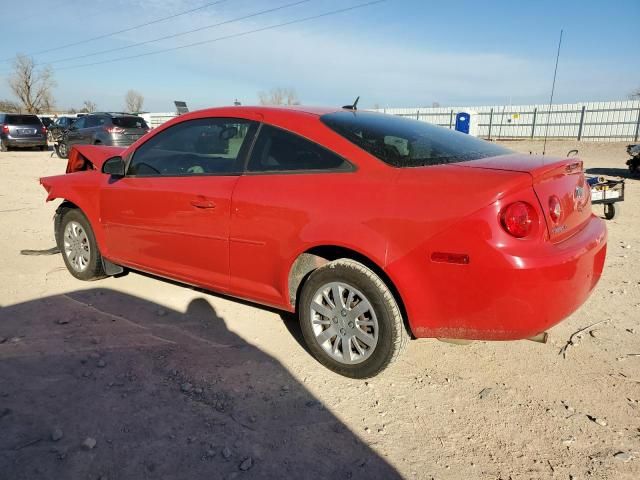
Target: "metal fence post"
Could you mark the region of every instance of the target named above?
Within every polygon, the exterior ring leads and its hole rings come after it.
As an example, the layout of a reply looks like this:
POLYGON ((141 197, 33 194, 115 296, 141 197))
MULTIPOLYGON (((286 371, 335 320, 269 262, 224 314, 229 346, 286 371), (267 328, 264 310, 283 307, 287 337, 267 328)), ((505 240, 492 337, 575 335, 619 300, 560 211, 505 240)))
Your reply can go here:
POLYGON ((493 114, 494 110, 492 107, 490 110, 489 124, 488 129, 488 140, 491 140, 492 126, 493 114))
POLYGON ((581 111, 581 115, 580 120, 578 133, 577 140, 580 141, 582 136, 583 124, 584 124, 585 110, 586 108, 583 104, 581 111))
POLYGON ((452 129, 453 123, 453 112, 454 114, 453 108, 450 112, 449 127, 449 129, 452 129))
POLYGON ((636 124, 635 134, 634 137, 634 141, 638 142, 640 131, 640 106, 639 104, 638 111, 638 116, 636 124))
POLYGON ((533 139, 535 135, 535 131, 537 115, 537 107, 535 107, 533 113, 532 128, 530 138, 533 139))

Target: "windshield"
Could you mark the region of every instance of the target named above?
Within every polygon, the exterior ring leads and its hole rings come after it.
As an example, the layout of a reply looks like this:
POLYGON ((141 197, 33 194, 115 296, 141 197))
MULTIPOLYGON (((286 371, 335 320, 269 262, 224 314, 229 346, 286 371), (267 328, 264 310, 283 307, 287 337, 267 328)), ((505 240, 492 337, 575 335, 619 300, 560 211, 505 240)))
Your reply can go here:
POLYGON ((32 126, 41 124, 40 120, 37 116, 33 115, 7 115, 5 122, 10 125, 28 125, 32 126))
POLYGON ((466 161, 512 153, 510 150, 472 136, 424 122, 392 115, 369 112, 340 111, 321 116, 321 121, 337 133, 384 162, 395 167, 419 167, 466 161))

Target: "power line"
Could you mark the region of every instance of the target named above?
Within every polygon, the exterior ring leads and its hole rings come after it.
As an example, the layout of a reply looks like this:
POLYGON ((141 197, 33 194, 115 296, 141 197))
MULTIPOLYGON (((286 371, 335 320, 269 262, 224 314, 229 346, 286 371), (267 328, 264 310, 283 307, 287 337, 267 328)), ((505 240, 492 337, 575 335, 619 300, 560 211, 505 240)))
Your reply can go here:
POLYGON ((153 55, 198 46, 232 38, 236 38, 295 24, 313 20, 370 6, 388 1, 389 0, 375 0, 344 8, 330 11, 323 13, 269 26, 219 37, 212 39, 154 51, 140 54, 96 62, 83 64, 60 68, 56 70, 67 70, 110 63, 153 55))
MULTIPOLYGON (((29 56, 33 56, 60 50, 67 48, 110 37, 135 30, 144 27, 155 24, 204 9, 227 1, 229 0, 217 0, 217 1, 206 4, 199 7, 187 10, 171 15, 157 19, 120 30, 78 41, 28 54, 29 56)), ((13 58, 9 59, 0 60, 0 62, 5 62, 13 60, 13 58)))
POLYGON ((145 41, 86 54, 60 59, 48 62, 41 62, 48 64, 53 64, 86 58, 124 50, 165 40, 175 38, 197 32, 233 23, 280 10, 295 6, 315 0, 299 0, 287 4, 260 11, 256 13, 246 15, 221 22, 200 27, 186 31, 168 35, 145 41))

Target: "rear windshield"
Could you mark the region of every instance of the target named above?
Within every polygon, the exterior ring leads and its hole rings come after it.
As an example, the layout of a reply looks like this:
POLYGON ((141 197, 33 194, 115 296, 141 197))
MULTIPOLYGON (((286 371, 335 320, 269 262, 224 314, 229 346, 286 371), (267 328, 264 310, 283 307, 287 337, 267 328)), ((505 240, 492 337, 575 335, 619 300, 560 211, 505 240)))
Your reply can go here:
POLYGON ((11 125, 39 125, 41 124, 40 120, 37 116, 33 115, 7 115, 5 120, 6 124, 11 125))
POLYGON ((369 112, 340 111, 321 116, 322 122, 337 133, 384 162, 395 167, 414 167, 429 166, 473 160, 512 153, 510 150, 472 136, 424 122, 392 115, 369 112))
POLYGON ((114 125, 123 128, 136 128, 149 129, 144 119, 140 117, 133 116, 113 117, 112 120, 114 125))

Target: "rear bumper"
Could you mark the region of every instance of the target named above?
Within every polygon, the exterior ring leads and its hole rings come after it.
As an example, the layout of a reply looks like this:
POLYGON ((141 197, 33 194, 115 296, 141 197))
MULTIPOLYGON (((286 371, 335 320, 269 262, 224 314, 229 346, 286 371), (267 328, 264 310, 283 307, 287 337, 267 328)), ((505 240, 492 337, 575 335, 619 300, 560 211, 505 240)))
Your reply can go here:
POLYGON ((490 237, 470 255, 471 261, 467 266, 442 263, 430 263, 423 273, 426 277, 421 290, 402 284, 398 286, 404 301, 413 334, 417 337, 425 337, 494 340, 511 340, 528 338, 548 329, 570 315, 585 302, 601 276, 606 254, 607 231, 604 221, 592 215, 583 229, 572 237, 558 244, 547 242, 519 251, 520 255, 514 255, 513 250, 505 251, 500 244, 490 237))
POLYGON ((47 146, 47 139, 45 135, 41 137, 21 138, 10 137, 6 137, 2 139, 3 142, 6 146, 15 148, 26 147, 47 146))

